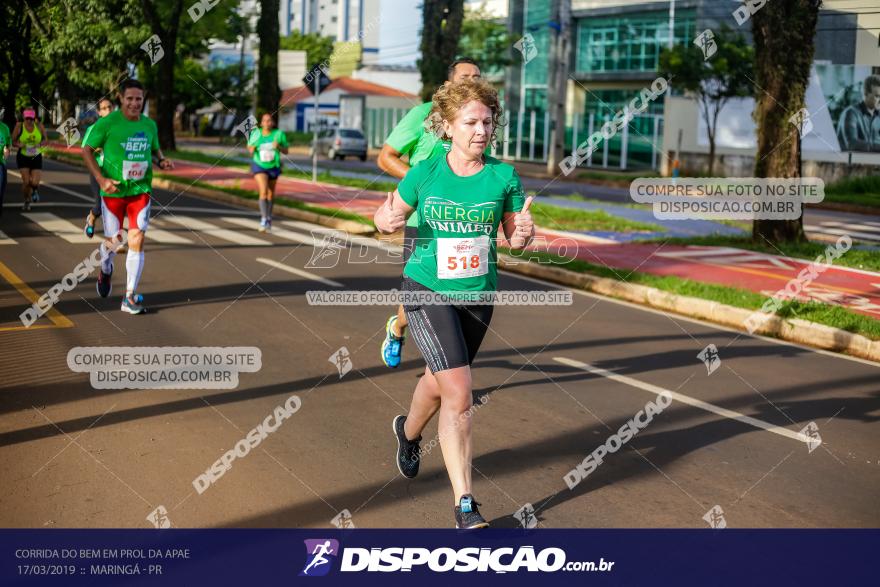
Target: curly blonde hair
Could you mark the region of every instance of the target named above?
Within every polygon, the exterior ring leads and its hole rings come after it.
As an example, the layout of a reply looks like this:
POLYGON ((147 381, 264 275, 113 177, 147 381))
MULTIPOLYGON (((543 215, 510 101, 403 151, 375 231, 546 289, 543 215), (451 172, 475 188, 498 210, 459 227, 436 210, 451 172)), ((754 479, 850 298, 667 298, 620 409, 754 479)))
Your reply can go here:
POLYGON ((440 87, 432 97, 433 106, 424 123, 427 131, 432 133, 442 140, 451 140, 443 128, 443 121, 452 122, 460 110, 468 103, 472 101, 477 101, 483 104, 492 111, 492 121, 493 129, 492 134, 489 138, 490 144, 495 142, 498 129, 503 125, 503 111, 499 100, 497 91, 488 83, 480 79, 474 79, 455 83, 447 83, 440 87))

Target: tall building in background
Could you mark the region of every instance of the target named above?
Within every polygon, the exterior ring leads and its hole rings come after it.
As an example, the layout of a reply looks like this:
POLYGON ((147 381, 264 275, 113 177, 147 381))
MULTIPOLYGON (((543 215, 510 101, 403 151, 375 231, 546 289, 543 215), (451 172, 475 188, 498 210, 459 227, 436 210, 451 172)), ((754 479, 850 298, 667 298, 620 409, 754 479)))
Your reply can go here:
MULTIPOLYGON (((674 12, 671 0, 508 0, 507 24, 516 41, 513 63, 505 75, 505 107, 511 115, 504 155, 511 158, 542 161, 547 159, 547 144, 553 116, 547 102, 553 31, 561 26, 552 17, 556 3, 568 2, 571 8, 570 41, 567 82, 562 90, 567 91, 566 148, 569 152, 613 117, 659 75, 659 52, 672 44, 691 46, 699 34, 706 30, 718 31, 725 26, 751 43, 751 20, 742 16, 754 3, 725 0, 674 0, 674 12)), ((868 108, 864 94, 873 92, 880 72, 880 17, 877 0, 825 0, 820 10, 815 41, 814 66, 806 97, 806 109, 811 113, 813 129, 803 137, 804 171, 830 180, 880 165, 880 137, 871 140, 853 139, 849 127, 858 126, 868 108)), ((620 169, 667 169, 670 151, 681 149, 683 165, 697 170, 705 163, 709 151, 706 125, 695 98, 683 94, 673 80, 670 92, 649 104, 647 110, 607 141, 582 165, 620 169)), ((730 100, 720 114, 716 142, 717 165, 729 175, 748 175, 753 169, 755 145, 754 101, 750 98, 730 100)))
POLYGON ((289 35, 293 31, 298 31, 304 34, 316 33, 329 37, 338 42, 359 41, 362 47, 364 65, 377 62, 379 47, 379 38, 380 0, 281 0, 280 21, 280 31, 283 36, 289 35))

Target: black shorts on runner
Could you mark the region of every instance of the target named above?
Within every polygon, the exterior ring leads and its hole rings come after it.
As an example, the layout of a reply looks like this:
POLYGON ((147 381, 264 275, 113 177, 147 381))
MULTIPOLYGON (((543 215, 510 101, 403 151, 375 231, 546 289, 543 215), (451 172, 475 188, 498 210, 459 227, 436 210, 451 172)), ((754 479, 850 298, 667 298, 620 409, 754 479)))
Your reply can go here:
POLYGON ((16 156, 16 161, 18 169, 27 169, 42 170, 42 156, 41 154, 31 157, 25 155, 20 152, 16 156))
MULTIPOLYGON (((455 368, 471 365, 477 353, 489 326, 494 309, 493 305, 450 305, 404 305, 410 333, 432 373, 455 368)), ((401 291, 418 291, 428 292, 432 290, 404 275, 401 291)))

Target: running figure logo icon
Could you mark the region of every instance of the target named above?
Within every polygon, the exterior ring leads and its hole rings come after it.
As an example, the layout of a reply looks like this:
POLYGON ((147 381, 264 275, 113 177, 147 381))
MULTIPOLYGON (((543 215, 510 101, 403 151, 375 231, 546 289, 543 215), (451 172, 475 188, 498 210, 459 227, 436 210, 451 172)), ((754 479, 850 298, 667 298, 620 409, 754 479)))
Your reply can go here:
POLYGON ((720 366, 721 361, 717 347, 713 344, 708 344, 697 356, 706 366, 708 375, 710 375, 720 366))
POLYGON ((519 40, 514 44, 514 48, 521 52, 523 59, 523 65, 527 64, 538 55, 538 50, 533 36, 528 32, 524 37, 519 40))
POLYGON ((307 555, 306 564, 299 576, 308 576, 310 577, 327 575, 332 567, 332 559, 335 559, 339 553, 339 544, 337 540, 333 539, 304 539, 307 555))
POLYGON ((76 144, 79 140, 81 135, 77 126, 76 120, 72 117, 67 119, 56 129, 59 134, 65 138, 67 147, 70 147, 76 144))
POLYGON ((811 421, 800 432, 808 447, 808 453, 812 452, 822 444, 822 439, 818 427, 815 422, 811 421))
POLYGON ((160 505, 148 515, 146 519, 159 529, 171 528, 172 524, 168 516, 168 512, 164 506, 160 505))
MULTIPOLYGON (((307 268, 316 268, 327 269, 337 267, 341 257, 341 251, 346 247, 345 242, 334 235, 323 235, 322 241, 315 247, 313 247, 312 256, 305 266, 307 268)), ((317 238, 317 233, 312 233, 313 238, 317 238)))
POLYGON ((328 358, 328 361, 336 366, 338 370, 340 379, 351 370, 352 364, 349 351, 346 346, 342 346, 328 358))
POLYGON ((715 40, 714 34, 711 29, 706 29, 695 38, 693 44, 697 46, 702 50, 705 61, 712 57, 717 51, 717 44, 715 40))
POLYGON ((722 529, 726 528, 726 521, 723 510, 720 505, 715 505, 702 517, 709 525, 712 529, 722 529))
POLYGON ((805 108, 802 108, 795 113, 788 119, 791 124, 798 128, 801 139, 807 134, 813 130, 813 124, 810 116, 810 112, 805 108))
POLYGON ((154 65, 164 57, 164 50, 161 43, 161 40, 158 35, 154 34, 139 47, 149 56, 151 62, 151 66, 154 65))
POLYGON ((252 132, 257 126, 257 119, 252 115, 250 115, 240 123, 235 127, 234 126, 233 132, 240 132, 244 136, 246 140, 249 139, 252 132))
POLYGON ((514 513, 514 518, 518 520, 522 527, 526 529, 531 529, 537 526, 538 520, 535 514, 535 510, 531 503, 526 503, 525 505, 514 513))
POLYGON ((348 509, 344 509, 335 516, 331 522, 334 526, 340 529, 354 529, 355 527, 350 511, 348 509))

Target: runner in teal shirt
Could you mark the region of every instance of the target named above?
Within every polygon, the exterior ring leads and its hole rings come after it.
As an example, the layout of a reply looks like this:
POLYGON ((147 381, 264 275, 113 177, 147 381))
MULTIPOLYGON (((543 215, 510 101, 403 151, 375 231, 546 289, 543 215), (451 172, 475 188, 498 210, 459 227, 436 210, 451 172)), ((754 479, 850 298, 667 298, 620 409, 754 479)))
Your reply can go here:
POLYGON ((381 233, 390 234, 405 226, 406 218, 419 210, 418 244, 407 263, 401 288, 412 336, 427 365, 415 388, 408 413, 395 416, 392 427, 397 446, 396 463, 401 474, 412 479, 419 473, 421 433, 438 413, 438 434, 443 444, 442 454, 453 492, 455 525, 460 531, 488 527, 472 493, 473 364, 493 316, 493 301, 484 294, 495 290, 497 282, 495 242, 500 228, 511 249, 522 250, 534 236, 534 224, 528 210, 533 197, 526 199, 514 167, 485 155, 485 148, 494 140, 502 113, 496 89, 484 81, 477 80, 445 85, 436 91, 430 118, 432 130, 451 138, 450 153, 437 155, 415 165, 377 211, 373 220, 381 233))
MULTIPOLYGON (((425 121, 432 108, 432 102, 425 102, 409 111, 399 122, 387 139, 377 160, 379 167, 388 174, 401 179, 406 175, 410 168, 422 161, 449 151, 450 145, 425 129, 425 121), (408 157, 408 162, 401 161, 404 156, 408 157)), ((407 319, 403 306, 399 306, 396 315, 392 315, 386 322, 386 334, 381 347, 382 360, 387 367, 395 368, 400 364, 403 344, 406 336, 407 319)), ((473 60, 464 58, 454 61, 448 68, 448 83, 456 83, 481 78, 480 69, 473 60)), ((419 214, 415 211, 408 220, 404 232, 404 245, 403 262, 407 262, 414 247, 418 234, 419 214)))

